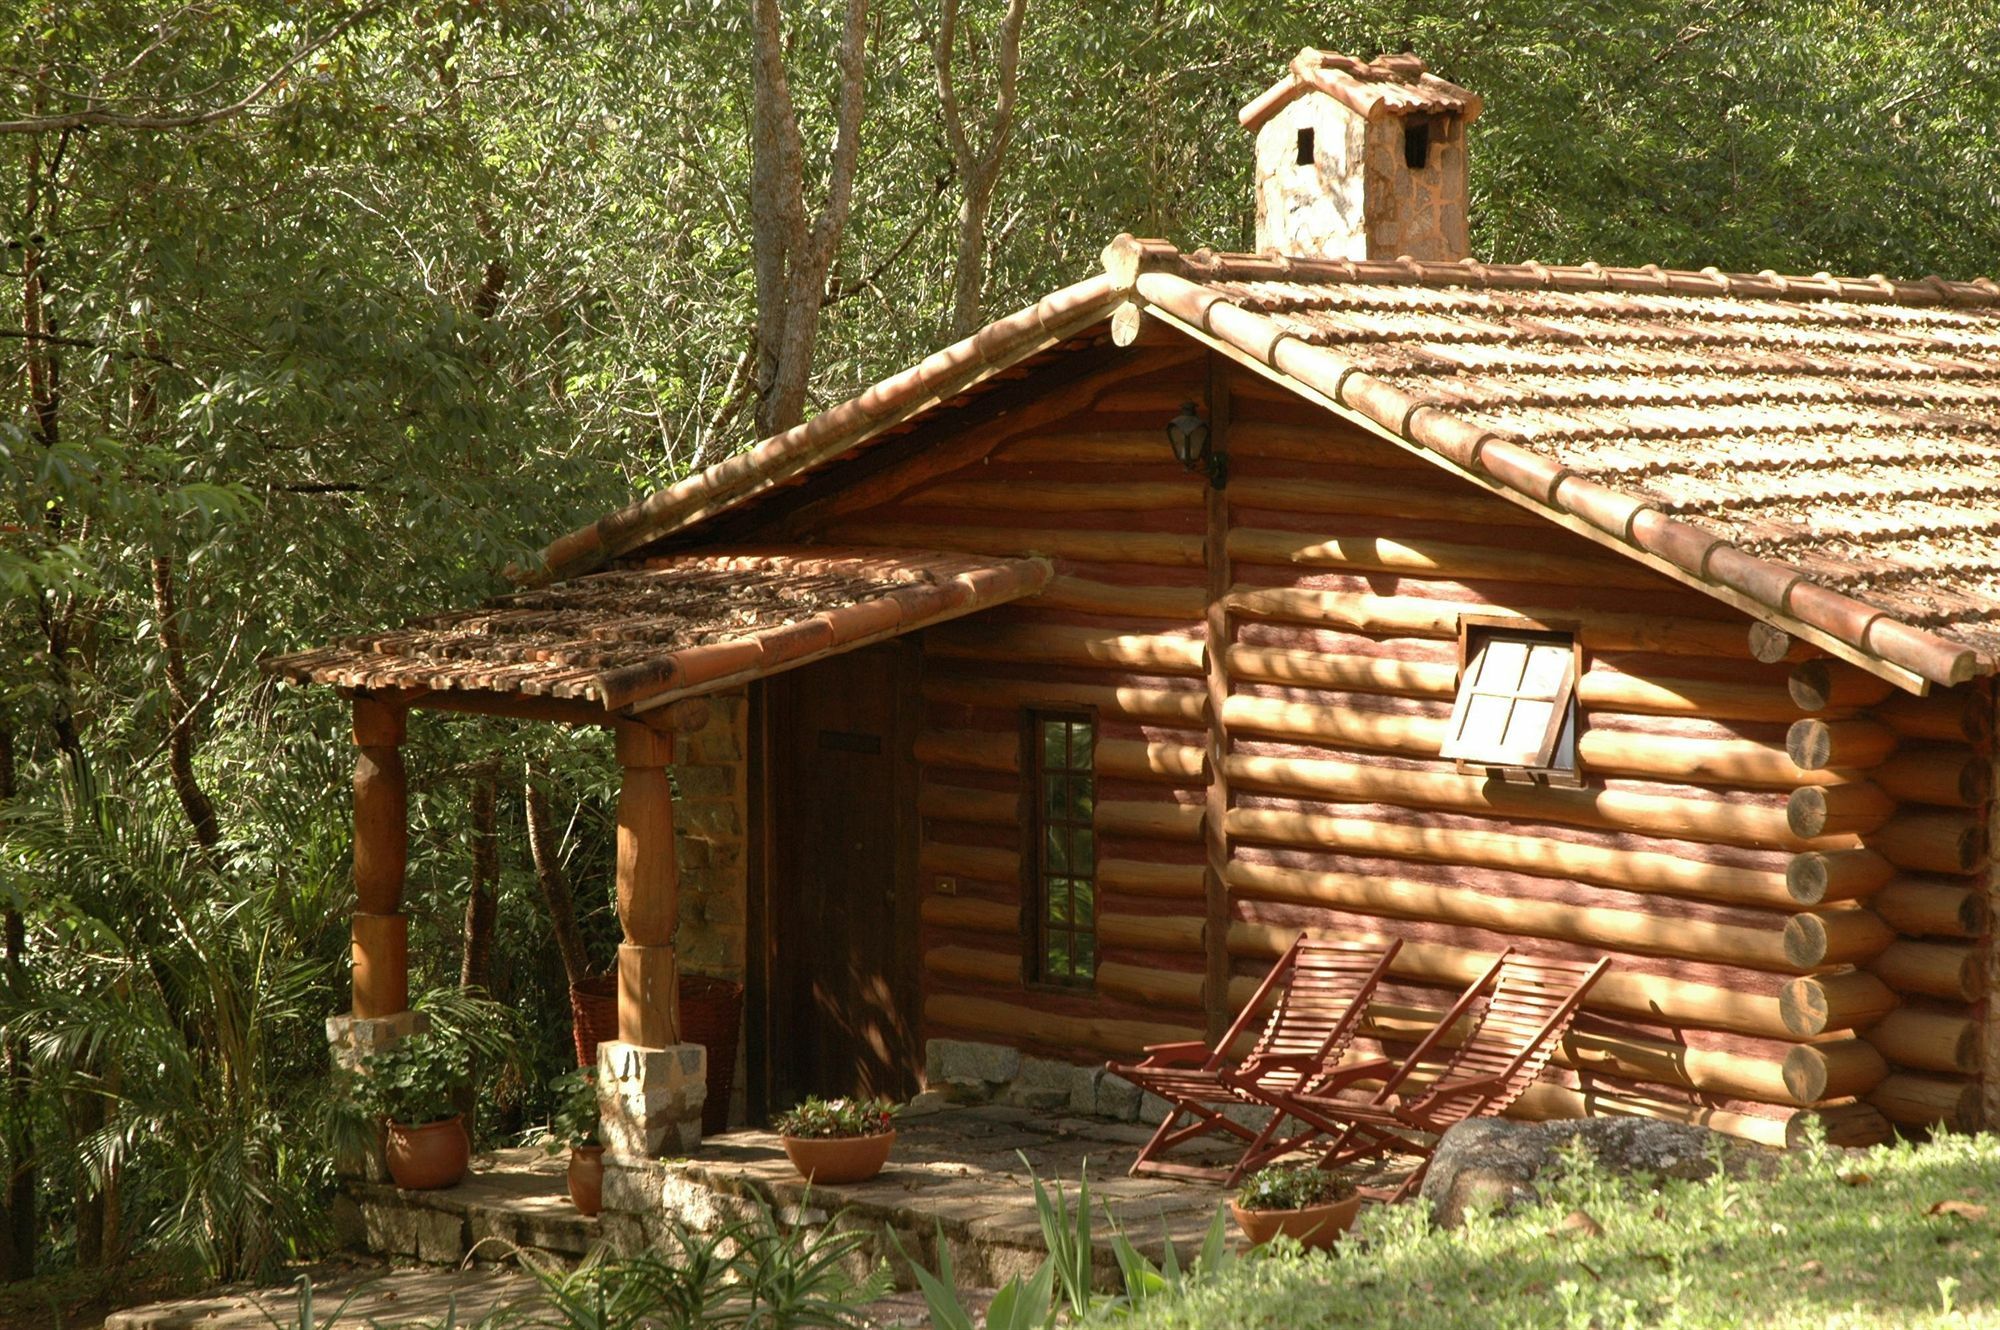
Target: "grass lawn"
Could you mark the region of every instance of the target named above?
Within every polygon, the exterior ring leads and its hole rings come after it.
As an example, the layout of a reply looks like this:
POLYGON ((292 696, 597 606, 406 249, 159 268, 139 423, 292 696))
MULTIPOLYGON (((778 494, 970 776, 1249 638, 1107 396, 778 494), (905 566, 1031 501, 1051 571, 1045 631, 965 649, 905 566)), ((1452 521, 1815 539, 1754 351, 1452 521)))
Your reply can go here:
POLYGON ((1650 1185, 1574 1164, 1543 1186, 1544 1203, 1503 1218, 1476 1216, 1458 1232, 1432 1231, 1415 1205, 1366 1208, 1354 1241, 1333 1257, 1291 1255, 1238 1265, 1183 1298, 1153 1303, 1122 1323, 1134 1330, 1291 1330, 1357 1326, 1442 1330, 1446 1327, 1753 1327, 1763 1330, 2000 1325, 2000 1138, 1953 1136, 1919 1146, 1798 1152, 1773 1176, 1650 1185))

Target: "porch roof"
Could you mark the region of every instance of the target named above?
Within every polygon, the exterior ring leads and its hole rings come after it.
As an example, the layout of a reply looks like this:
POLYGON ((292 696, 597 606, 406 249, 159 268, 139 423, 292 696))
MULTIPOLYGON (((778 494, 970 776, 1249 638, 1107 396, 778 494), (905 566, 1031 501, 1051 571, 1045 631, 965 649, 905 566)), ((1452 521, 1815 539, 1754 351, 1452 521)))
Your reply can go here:
POLYGON ((1048 583, 1052 565, 1040 558, 999 559, 930 551, 816 546, 707 550, 667 557, 492 598, 474 609, 423 616, 398 629, 346 638, 332 645, 265 660, 264 672, 284 680, 361 689, 499 694, 596 703, 608 712, 640 710, 736 684, 1034 593, 1048 583))

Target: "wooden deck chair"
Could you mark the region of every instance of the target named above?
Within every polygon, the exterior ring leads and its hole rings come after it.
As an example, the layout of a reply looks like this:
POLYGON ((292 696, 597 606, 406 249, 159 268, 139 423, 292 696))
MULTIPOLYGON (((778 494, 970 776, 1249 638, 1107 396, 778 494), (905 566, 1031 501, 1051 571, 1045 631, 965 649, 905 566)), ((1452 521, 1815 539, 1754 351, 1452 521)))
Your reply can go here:
POLYGON ((1224 1109, 1262 1105, 1257 1089, 1297 1091, 1321 1089, 1365 1073, 1335 1066, 1349 1046, 1370 999, 1401 943, 1395 939, 1384 945, 1326 941, 1300 936, 1276 963, 1214 1049, 1199 1041, 1147 1046, 1145 1059, 1135 1064, 1107 1063, 1107 1070, 1168 1101, 1172 1108, 1132 1165, 1131 1174, 1220 1180, 1232 1186, 1245 1174, 1295 1147, 1292 1140, 1275 1139, 1281 1115, 1273 1113, 1259 1131, 1225 1116, 1224 1109), (1245 1141, 1244 1155, 1229 1168, 1164 1161, 1160 1156, 1194 1138, 1220 1132, 1245 1141), (1228 1054, 1269 999, 1272 1008, 1263 1030, 1242 1062, 1232 1062, 1228 1054))
POLYGON ((1318 1086, 1260 1088, 1256 1095, 1277 1110, 1333 1138, 1320 1160, 1327 1169, 1397 1152, 1420 1156, 1418 1168, 1394 1189, 1369 1193, 1380 1200, 1400 1200, 1420 1184, 1439 1136, 1451 1125, 1474 1117, 1499 1116, 1538 1080, 1589 991, 1610 965, 1608 958, 1589 964, 1528 958, 1507 949, 1459 999, 1369 1100, 1344 1100, 1318 1086), (1470 1024, 1460 1044, 1446 1053, 1442 1045, 1451 1032, 1470 1024), (1412 1085, 1413 1077, 1434 1067, 1434 1079, 1412 1085))

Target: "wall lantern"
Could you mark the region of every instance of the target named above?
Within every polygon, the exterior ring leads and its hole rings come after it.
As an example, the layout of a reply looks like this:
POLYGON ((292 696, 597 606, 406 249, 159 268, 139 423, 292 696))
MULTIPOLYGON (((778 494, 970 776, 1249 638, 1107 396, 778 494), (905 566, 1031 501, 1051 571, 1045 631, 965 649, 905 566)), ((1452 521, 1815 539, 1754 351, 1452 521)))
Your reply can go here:
POLYGON ((1226 481, 1226 458, 1211 450, 1211 426, 1198 414, 1194 401, 1184 403, 1179 413, 1166 426, 1167 438, 1174 455, 1188 471, 1205 475, 1213 487, 1221 489, 1226 481))

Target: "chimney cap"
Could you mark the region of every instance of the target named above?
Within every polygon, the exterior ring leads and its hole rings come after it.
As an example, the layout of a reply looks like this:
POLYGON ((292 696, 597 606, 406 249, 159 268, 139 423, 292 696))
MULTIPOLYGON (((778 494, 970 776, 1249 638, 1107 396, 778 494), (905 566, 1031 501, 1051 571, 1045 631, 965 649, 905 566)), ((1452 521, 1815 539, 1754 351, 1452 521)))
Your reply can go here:
POLYGON ((1316 90, 1335 99, 1370 121, 1396 117, 1454 115, 1469 123, 1478 116, 1484 104, 1478 94, 1430 74, 1422 58, 1411 54, 1389 54, 1367 62, 1345 54, 1306 47, 1293 58, 1286 76, 1239 111, 1239 119, 1245 128, 1254 130, 1304 92, 1316 90))

